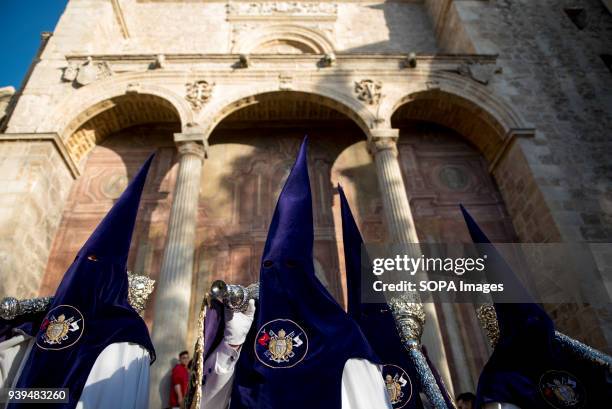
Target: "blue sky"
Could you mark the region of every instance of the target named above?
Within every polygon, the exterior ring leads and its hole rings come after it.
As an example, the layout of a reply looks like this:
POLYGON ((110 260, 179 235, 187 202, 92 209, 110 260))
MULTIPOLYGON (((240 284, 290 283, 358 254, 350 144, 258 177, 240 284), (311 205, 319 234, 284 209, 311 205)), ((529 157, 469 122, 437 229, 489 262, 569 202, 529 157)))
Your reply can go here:
POLYGON ((67 0, 0 0, 0 50, 2 50, 2 57, 0 61, 0 87, 11 85, 18 89, 40 44, 40 33, 44 31, 53 31, 57 22, 65 7, 67 0))

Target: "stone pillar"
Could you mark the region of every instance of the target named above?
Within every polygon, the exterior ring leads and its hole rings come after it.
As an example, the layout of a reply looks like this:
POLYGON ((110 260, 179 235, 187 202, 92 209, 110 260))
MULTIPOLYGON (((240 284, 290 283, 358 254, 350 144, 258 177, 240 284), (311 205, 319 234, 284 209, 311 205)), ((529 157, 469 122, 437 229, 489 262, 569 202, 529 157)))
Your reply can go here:
POLYGON ((152 341, 156 350, 157 360, 151 369, 150 394, 149 408, 157 408, 167 407, 170 388, 170 373, 180 351, 191 348, 187 344, 188 319, 191 297, 192 277, 196 239, 197 212, 202 166, 205 153, 204 144, 192 140, 178 143, 179 159, 179 166, 170 216, 165 249, 159 279, 157 280, 152 341))
MULTIPOLYGON (((379 187, 383 203, 383 210, 390 243, 395 244, 406 244, 419 242, 398 159, 397 141, 399 134, 399 129, 376 129, 371 131, 370 150, 374 158, 376 168, 379 187)), ((427 302, 424 306, 426 314, 426 322, 423 335, 422 342, 427 347, 431 360, 435 364, 452 396, 454 396, 450 373, 435 305, 427 302)))

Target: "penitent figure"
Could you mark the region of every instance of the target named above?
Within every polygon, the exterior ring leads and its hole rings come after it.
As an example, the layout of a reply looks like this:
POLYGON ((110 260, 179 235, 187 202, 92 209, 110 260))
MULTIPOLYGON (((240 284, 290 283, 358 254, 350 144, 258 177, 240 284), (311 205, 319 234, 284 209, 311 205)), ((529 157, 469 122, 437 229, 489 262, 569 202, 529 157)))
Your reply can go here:
POLYGON ((305 139, 295 164, 280 195, 270 227, 262 259, 259 284, 259 298, 257 305, 251 300, 245 312, 233 312, 225 307, 223 324, 218 331, 218 345, 211 346, 213 352, 207 355, 203 368, 201 409, 239 409, 315 408, 338 409, 391 409, 378 359, 357 324, 330 295, 315 275, 312 255, 314 238, 311 191, 308 176, 305 139))

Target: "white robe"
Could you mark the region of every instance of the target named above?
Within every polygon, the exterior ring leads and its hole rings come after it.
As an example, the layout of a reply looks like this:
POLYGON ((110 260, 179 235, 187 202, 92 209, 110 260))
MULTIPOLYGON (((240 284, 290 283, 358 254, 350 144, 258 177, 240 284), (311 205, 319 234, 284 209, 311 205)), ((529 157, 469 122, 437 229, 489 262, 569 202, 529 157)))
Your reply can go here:
MULTIPOLYGON (((343 371, 341 389, 342 409, 391 409, 392 406, 388 399, 380 367, 364 359, 349 359, 346 363, 343 371)), ((231 393, 234 369, 240 353, 223 341, 204 363, 204 374, 201 409, 225 409, 228 405, 231 393)))
MULTIPOLYGON (((149 351, 137 344, 123 342, 108 345, 100 354, 92 367, 77 405, 76 409, 148 409, 149 373, 150 360, 149 351)), ((15 385, 21 372, 21 368, 33 344, 33 337, 17 335, 10 339, 0 343, 0 388, 9 388, 15 385)))

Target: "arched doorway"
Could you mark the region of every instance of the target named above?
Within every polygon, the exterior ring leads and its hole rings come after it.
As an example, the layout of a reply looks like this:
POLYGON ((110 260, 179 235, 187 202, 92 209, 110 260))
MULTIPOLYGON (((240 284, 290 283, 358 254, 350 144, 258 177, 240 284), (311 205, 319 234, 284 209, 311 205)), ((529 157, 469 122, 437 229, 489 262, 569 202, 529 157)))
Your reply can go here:
MULTIPOLYGON (((151 153, 156 153, 142 197, 128 262, 128 269, 140 274, 148 275, 155 280, 158 276, 162 258, 176 172, 176 149, 172 135, 181 129, 178 114, 168 102, 159 97, 139 94, 117 97, 103 102, 100 110, 90 110, 77 117, 67 128, 72 130, 64 135, 65 144, 73 160, 80 165, 81 174, 74 183, 64 207, 62 218, 54 239, 40 291, 44 295, 53 294, 63 275, 82 245, 122 192, 131 178, 151 153), (93 111, 95 115, 83 118, 87 113, 93 111)), ((153 309, 148 307, 145 318, 151 324, 153 309)))
MULTIPOLYGON (((470 238, 459 210, 459 203, 464 204, 475 214, 494 242, 516 242, 517 237, 501 194, 493 177, 489 171, 490 165, 504 146, 503 138, 504 134, 496 121, 483 110, 458 97, 437 92, 429 92, 413 96, 410 100, 396 109, 391 118, 392 127, 399 129, 398 148, 401 168, 419 240, 423 242, 454 243, 471 243, 470 238)), ((477 321, 474 306, 467 304, 437 303, 436 305, 451 374, 456 392, 475 390, 479 375, 491 350, 477 321)))
POLYGON ((303 137, 309 135, 309 168, 314 210, 315 244, 314 252, 317 275, 339 302, 344 303, 344 284, 337 242, 337 226, 333 205, 336 192, 330 176, 336 159, 346 147, 360 142, 365 144, 366 136, 353 119, 333 108, 320 96, 299 92, 279 92, 258 95, 249 99, 247 106, 233 111, 220 121, 208 139, 208 154, 203 166, 198 223, 198 237, 192 307, 193 318, 203 293, 214 279, 223 279, 231 283, 249 284, 258 280, 260 260, 276 200, 292 165, 303 137))

